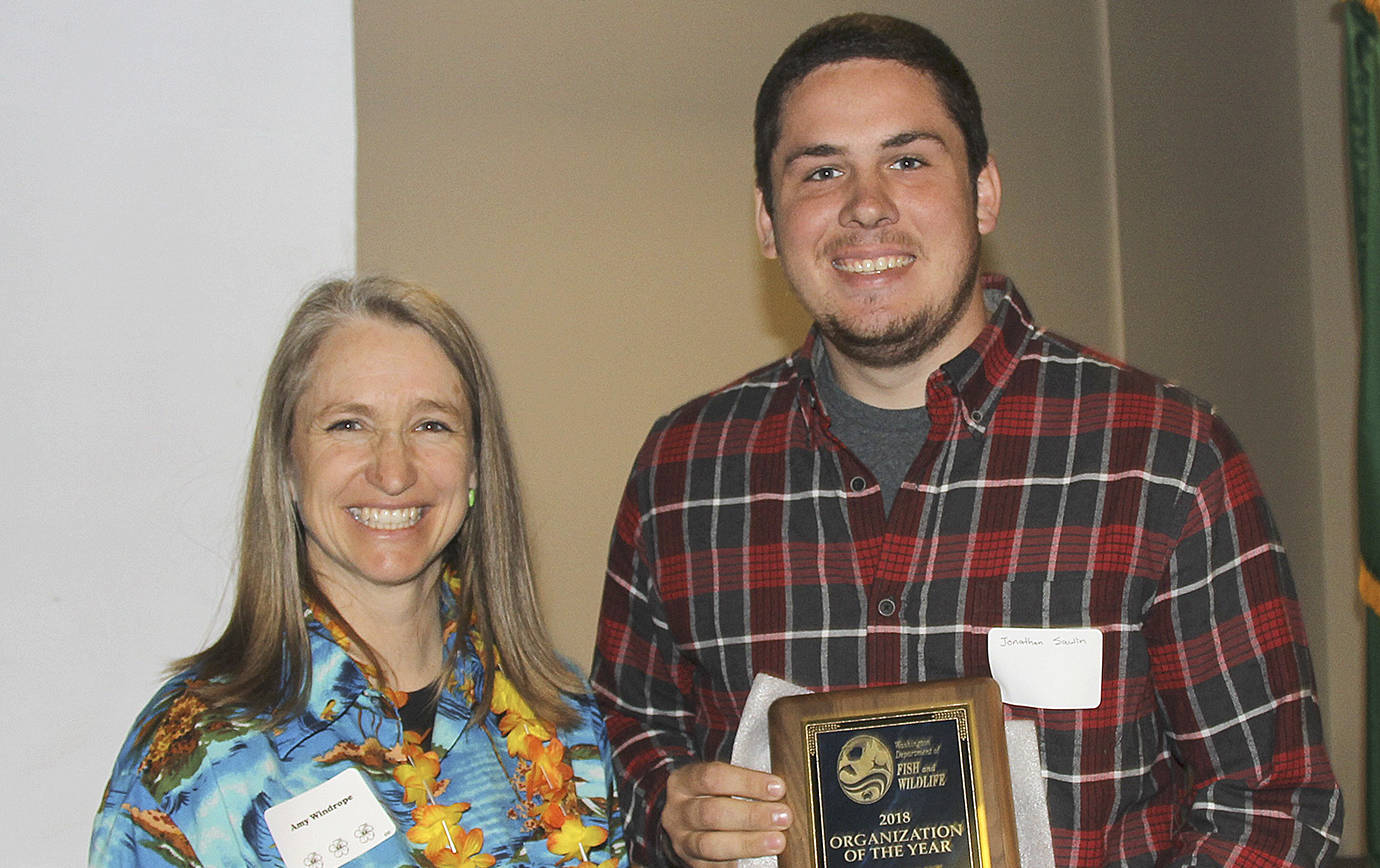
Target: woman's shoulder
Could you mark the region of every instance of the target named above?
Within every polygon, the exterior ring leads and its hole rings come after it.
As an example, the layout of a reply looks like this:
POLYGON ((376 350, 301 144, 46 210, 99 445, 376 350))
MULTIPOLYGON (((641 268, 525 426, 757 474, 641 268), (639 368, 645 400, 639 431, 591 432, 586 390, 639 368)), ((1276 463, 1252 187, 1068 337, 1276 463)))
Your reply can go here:
POLYGON ((589 810, 591 822, 602 827, 607 836, 606 849, 600 858, 612 857, 618 866, 627 866, 626 844, 623 839, 622 818, 616 790, 616 782, 611 762, 611 752, 603 716, 587 684, 584 693, 566 693, 567 700, 578 716, 576 721, 558 731, 558 737, 568 746, 566 755, 571 767, 579 802, 589 810))
POLYGON ((201 690, 207 683, 184 671, 165 683, 137 716, 118 755, 94 822, 91 856, 91 865, 139 864, 139 856, 153 851, 172 864, 194 863, 197 858, 177 819, 196 798, 195 793, 207 794, 217 792, 217 786, 202 786, 220 757, 229 755, 233 748, 246 748, 263 728, 260 722, 239 720, 227 710, 212 707, 203 697, 201 690))
POLYGON ((219 744, 241 740, 262 732, 264 725, 260 720, 246 720, 232 710, 213 706, 204 698, 203 689, 207 684, 188 671, 175 676, 162 686, 136 718, 118 757, 112 774, 110 788, 127 791, 137 786, 147 789, 156 801, 162 801, 168 793, 196 777, 207 763, 219 753, 213 748, 219 744))
POLYGON ((575 719, 568 724, 557 729, 557 736, 566 747, 567 757, 578 769, 582 778, 588 780, 596 787, 602 786, 609 775, 608 766, 610 747, 602 714, 591 693, 587 691, 582 693, 568 693, 563 695, 576 714, 575 719))
POLYGON ((604 723, 602 714, 587 684, 584 691, 563 693, 563 697, 576 714, 576 719, 564 730, 572 732, 592 732, 602 733, 604 729, 604 723))
POLYGON ((161 686, 135 718, 117 757, 108 788, 126 790, 140 777, 140 770, 152 762, 158 763, 166 754, 172 740, 169 735, 181 726, 187 726, 197 716, 186 714, 195 707, 194 693, 196 681, 192 674, 184 672, 178 674, 161 686))

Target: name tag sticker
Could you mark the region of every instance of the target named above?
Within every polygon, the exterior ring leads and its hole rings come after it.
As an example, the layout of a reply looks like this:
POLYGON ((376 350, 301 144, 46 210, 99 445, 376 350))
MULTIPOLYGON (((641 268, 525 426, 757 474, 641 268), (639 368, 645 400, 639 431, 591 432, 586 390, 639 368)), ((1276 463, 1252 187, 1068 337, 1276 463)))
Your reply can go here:
POLYGON ((265 809, 264 819, 286 865, 331 868, 345 864, 382 843, 395 833, 396 827, 391 817, 379 802, 358 768, 351 768, 301 794, 265 809))
POLYGON ((1098 707, 1101 700, 1102 651, 1103 637, 1097 628, 1031 628, 997 627, 990 630, 988 636, 988 656, 992 675, 1001 688, 1003 702, 1007 704, 1048 709, 1085 709, 1098 707))

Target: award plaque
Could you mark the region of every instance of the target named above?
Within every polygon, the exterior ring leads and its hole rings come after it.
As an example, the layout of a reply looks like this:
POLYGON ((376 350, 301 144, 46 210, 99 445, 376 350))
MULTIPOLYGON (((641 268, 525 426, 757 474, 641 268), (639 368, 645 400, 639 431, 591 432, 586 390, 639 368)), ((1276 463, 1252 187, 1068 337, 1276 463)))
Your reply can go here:
POLYGON ((881 868, 1018 868, 1019 862, 1000 688, 991 678, 969 678, 889 687, 854 689, 776 699, 768 712, 773 772, 786 781, 786 801, 794 816, 784 851, 778 858, 780 868, 841 868, 845 866, 877 866, 881 868))

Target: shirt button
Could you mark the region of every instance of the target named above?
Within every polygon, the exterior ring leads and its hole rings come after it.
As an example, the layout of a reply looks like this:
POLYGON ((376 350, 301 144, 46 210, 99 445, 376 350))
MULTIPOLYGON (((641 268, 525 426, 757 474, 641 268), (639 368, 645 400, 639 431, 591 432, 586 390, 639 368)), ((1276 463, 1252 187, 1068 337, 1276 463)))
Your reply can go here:
POLYGON ((855 476, 850 481, 850 487, 855 492, 861 492, 866 486, 866 480, 860 476, 855 476))
POLYGON ((893 598, 888 597, 880 600, 877 605, 877 612, 884 617, 890 617, 896 612, 896 604, 893 598))

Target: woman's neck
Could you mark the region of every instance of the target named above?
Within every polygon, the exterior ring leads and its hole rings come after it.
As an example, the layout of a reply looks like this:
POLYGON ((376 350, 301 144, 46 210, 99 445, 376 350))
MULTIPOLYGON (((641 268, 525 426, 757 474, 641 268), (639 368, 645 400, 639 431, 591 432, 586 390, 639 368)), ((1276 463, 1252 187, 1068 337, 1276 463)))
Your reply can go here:
POLYGON ((426 687, 440 675, 444 654, 438 580, 409 582, 402 586, 357 588, 317 580, 321 592, 353 630, 374 652, 382 669, 380 673, 387 687, 410 692, 426 687))

